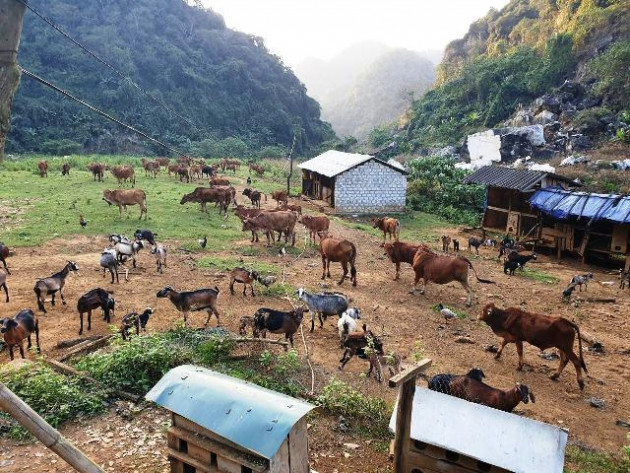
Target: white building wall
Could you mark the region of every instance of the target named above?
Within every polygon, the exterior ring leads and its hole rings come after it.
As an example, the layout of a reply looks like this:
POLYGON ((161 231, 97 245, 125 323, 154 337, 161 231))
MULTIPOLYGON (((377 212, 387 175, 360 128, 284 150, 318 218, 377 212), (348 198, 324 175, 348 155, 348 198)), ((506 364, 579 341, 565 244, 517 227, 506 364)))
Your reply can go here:
POLYGON ((335 208, 338 213, 377 213, 400 212, 405 210, 407 181, 406 175, 387 166, 375 160, 371 160, 337 176, 335 187, 335 208))

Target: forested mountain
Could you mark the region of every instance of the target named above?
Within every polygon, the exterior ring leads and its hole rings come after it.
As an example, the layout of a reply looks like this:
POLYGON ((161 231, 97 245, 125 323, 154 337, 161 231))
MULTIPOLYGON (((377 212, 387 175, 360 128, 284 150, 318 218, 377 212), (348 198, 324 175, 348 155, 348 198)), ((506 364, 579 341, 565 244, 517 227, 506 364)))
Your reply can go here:
POLYGON ((410 106, 412 99, 421 97, 434 81, 435 67, 433 63, 419 54, 408 50, 392 48, 379 43, 360 43, 344 51, 329 61, 313 60, 305 61, 296 68, 296 74, 307 85, 308 93, 318 100, 322 107, 322 117, 331 124, 338 136, 353 136, 360 139, 365 138, 372 128, 395 120, 410 106))
POLYGON ((402 129, 390 131, 398 136, 399 152, 411 152, 427 147, 461 143, 467 133, 498 125, 514 113, 517 108, 545 95, 560 103, 558 112, 563 126, 580 126, 594 118, 599 127, 625 116, 622 112, 630 110, 630 82, 628 72, 630 57, 630 2, 626 0, 512 0, 502 11, 492 10, 483 18, 473 23, 464 38, 451 42, 439 67, 436 87, 415 103, 408 114, 409 120, 402 129), (564 102, 563 92, 557 89, 567 79, 577 82, 584 95, 577 104, 564 102))
MULTIPOLYGON (((212 11, 190 6, 181 0, 81 0, 50 0, 30 3, 80 42, 121 71, 149 94, 176 112, 171 113, 125 80, 86 54, 30 12, 26 12, 18 60, 23 67, 156 138, 184 151, 207 155, 255 155, 259 153, 284 153, 291 144, 295 129, 299 130, 297 153, 307 154, 334 135, 329 125, 321 121, 318 102, 307 96, 305 87, 278 57, 269 53, 261 38, 227 29, 222 16, 212 11)), ((65 153, 82 151, 99 152, 150 152, 166 154, 161 147, 153 145, 24 76, 14 100, 12 126, 7 151, 65 153)))

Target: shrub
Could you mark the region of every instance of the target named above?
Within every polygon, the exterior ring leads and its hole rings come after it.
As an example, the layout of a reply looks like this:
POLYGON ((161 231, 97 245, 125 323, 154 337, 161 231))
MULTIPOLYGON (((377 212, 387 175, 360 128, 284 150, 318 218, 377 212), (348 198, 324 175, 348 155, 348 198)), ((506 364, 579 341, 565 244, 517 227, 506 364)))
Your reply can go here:
POLYGON ((630 64, 630 41, 622 41, 614 44, 605 52, 591 61, 588 66, 588 70, 591 76, 597 79, 594 87, 594 91, 598 96, 603 98, 605 103, 609 104, 613 107, 619 109, 626 109, 630 108, 630 79, 627 72, 628 64, 630 64))

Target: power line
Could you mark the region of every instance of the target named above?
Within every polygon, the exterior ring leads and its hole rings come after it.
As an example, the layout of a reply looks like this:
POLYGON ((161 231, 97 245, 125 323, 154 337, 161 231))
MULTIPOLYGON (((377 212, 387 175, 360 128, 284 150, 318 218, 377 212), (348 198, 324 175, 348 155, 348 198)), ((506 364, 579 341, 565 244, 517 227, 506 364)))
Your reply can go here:
POLYGON ((164 103, 150 94, 138 85, 128 76, 116 69, 114 66, 80 43, 68 34, 50 19, 31 6, 26 0, 16 0, 19 2, 50 26, 97 61, 104 65, 114 73, 147 96, 156 103, 162 107, 168 112, 178 117, 199 131, 199 128, 191 121, 187 118, 179 114, 175 111, 171 109, 164 103))
POLYGON ((183 155, 186 154, 174 148, 169 146, 139 130, 113 117, 105 112, 82 100, 76 97, 55 85, 36 75, 30 72, 18 65, 19 70, 28 77, 58 92, 111 121, 132 131, 178 155, 183 155))

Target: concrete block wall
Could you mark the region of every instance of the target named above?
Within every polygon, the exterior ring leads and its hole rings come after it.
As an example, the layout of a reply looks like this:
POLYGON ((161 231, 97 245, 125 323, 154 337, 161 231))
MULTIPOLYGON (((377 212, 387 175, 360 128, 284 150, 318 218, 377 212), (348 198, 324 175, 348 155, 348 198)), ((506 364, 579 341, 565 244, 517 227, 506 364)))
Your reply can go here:
POLYGON ((400 212, 405 210, 407 181, 406 175, 387 166, 375 160, 371 160, 337 176, 335 187, 335 208, 337 213, 377 213, 400 212))

